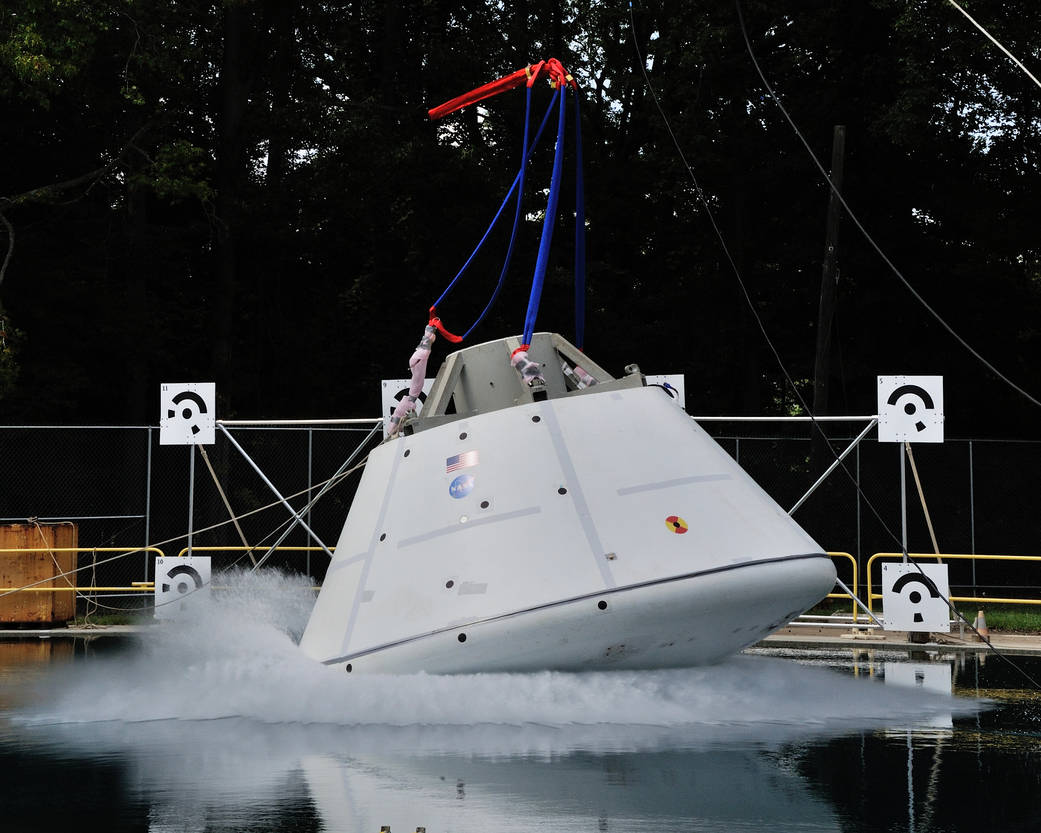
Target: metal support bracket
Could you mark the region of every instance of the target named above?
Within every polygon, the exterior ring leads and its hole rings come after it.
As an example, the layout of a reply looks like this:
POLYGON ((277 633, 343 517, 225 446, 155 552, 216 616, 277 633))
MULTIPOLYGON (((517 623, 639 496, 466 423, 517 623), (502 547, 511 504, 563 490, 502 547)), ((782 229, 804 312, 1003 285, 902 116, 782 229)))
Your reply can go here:
POLYGON ((217 426, 223 433, 231 444, 235 447, 282 504, 293 516, 295 520, 326 553, 332 560, 333 554, 317 535, 306 523, 301 515, 297 513, 258 466, 235 439, 231 435, 224 426, 218 422, 217 426))
POLYGON ((793 514, 831 474, 842 462, 844 459, 878 423, 877 415, 871 418, 868 424, 863 430, 838 457, 798 501, 793 506, 788 512, 789 516, 793 514))
MULTIPOLYGON (((382 428, 382 420, 378 420, 370 432, 360 443, 332 477, 327 480, 323 486, 304 508, 304 512, 309 511, 327 491, 331 488, 354 461, 362 450, 376 435, 382 428)), ((260 568, 277 549, 295 528, 301 517, 294 512, 295 519, 283 532, 275 542, 254 566, 252 572, 260 568)))
POLYGON ((855 603, 875 624, 884 629, 884 625, 872 612, 840 579, 836 578, 836 584, 847 594, 852 598, 855 603))

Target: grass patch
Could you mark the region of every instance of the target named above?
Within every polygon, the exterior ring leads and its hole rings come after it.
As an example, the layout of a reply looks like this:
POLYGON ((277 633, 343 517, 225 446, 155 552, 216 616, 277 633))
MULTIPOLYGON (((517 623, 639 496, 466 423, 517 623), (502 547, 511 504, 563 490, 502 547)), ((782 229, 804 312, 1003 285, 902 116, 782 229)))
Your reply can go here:
POLYGON ((106 614, 92 614, 88 617, 78 616, 66 624, 70 628, 80 628, 91 625, 101 626, 146 624, 152 617, 144 617, 140 614, 130 613, 110 613, 106 614))
MULTIPOLYGON (((818 615, 826 615, 851 614, 854 606, 851 601, 845 601, 830 599, 825 599, 806 612, 807 614, 818 615)), ((860 615, 866 618, 866 614, 861 611, 860 615)))
POLYGON ((982 609, 989 630, 1022 633, 1041 633, 1041 605, 975 605, 970 608, 963 604, 958 606, 959 612, 967 619, 970 624, 974 622, 979 610, 982 609))
MULTIPOLYGON (((956 607, 970 624, 974 622, 979 610, 983 610, 989 630, 1019 633, 1041 633, 1041 605, 982 605, 978 604, 971 606, 960 604, 956 607)), ((849 614, 852 610, 852 602, 843 602, 839 600, 826 599, 806 613, 817 615, 849 614)), ((865 619, 867 614, 861 614, 865 619)))

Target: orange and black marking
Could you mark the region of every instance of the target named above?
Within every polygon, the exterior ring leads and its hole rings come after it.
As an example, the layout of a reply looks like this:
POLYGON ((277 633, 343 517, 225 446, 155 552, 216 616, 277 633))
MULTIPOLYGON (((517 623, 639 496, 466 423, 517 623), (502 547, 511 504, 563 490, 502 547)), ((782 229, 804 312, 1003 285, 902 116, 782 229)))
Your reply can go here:
POLYGON ((678 516, 668 516, 665 521, 669 530, 677 534, 682 534, 687 532, 689 528, 685 520, 678 516))

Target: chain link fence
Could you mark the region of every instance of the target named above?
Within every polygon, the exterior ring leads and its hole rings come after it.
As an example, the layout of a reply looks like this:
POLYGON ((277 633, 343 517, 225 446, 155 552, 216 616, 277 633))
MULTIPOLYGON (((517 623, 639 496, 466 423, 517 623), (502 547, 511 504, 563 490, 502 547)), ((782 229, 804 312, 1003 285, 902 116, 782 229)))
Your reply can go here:
MULTIPOLYGON (((910 463, 905 467, 908 551, 921 554, 935 552, 926 519, 926 507, 940 552, 955 554, 1041 555, 1038 518, 1041 511, 1041 442, 979 439, 948 439, 944 443, 913 445, 913 456, 921 484, 921 495, 910 463)), ((867 560, 875 552, 902 552, 901 472, 902 444, 877 442, 872 436, 862 441, 820 487, 792 515, 826 550, 848 552, 855 557, 862 586, 867 560)), ((783 424, 738 434, 735 424, 713 423, 706 426, 710 433, 783 508, 789 511, 856 435, 856 431, 829 435, 833 452, 810 438, 808 424, 783 424)), ((1041 579, 1035 564, 967 561, 949 561, 951 592, 961 595, 1039 596, 1041 579), (1003 588, 1015 588, 1017 593, 1003 592, 1003 588)), ((849 578, 839 566, 840 578, 849 578)))
MULTIPOLYGON (((175 557, 190 544, 194 547, 262 547, 275 543, 293 517, 245 457, 219 431, 214 445, 203 447, 205 455, 189 446, 160 445, 157 427, 0 427, 0 458, 3 462, 3 485, 0 489, 0 524, 74 522, 78 527, 79 548, 77 586, 115 587, 153 580, 155 552, 142 550, 147 546, 175 557), (90 550, 126 547, 126 554, 90 550)), ((359 475, 345 478, 310 509, 306 506, 370 432, 366 428, 336 426, 327 428, 234 428, 233 437, 265 476, 327 546, 334 546, 353 497, 359 475)), ((329 558, 322 552, 300 551, 274 553, 265 565, 322 578, 329 558)), ((90 595, 101 612, 141 610, 150 607, 150 594, 100 593, 90 595)), ((214 571, 235 566, 253 566, 248 553, 210 553, 214 571)), ((318 545, 299 524, 281 543, 286 547, 304 548, 318 545)), ((88 602, 81 596, 77 609, 83 614, 88 602)))
MULTIPOLYGON (((188 545, 187 529, 192 528, 192 546, 260 547, 274 543, 290 520, 288 511, 241 453, 220 432, 204 458, 197 451, 191 490, 192 447, 160 445, 156 427, 0 427, 0 459, 4 468, 0 496, 0 523, 73 522, 79 526, 79 547, 139 549, 151 545, 174 557, 188 545), (233 526, 225 500, 240 521, 233 526)), ((1041 514, 1041 442, 974 439, 913 447, 923 491, 941 552, 1041 555, 1037 519, 1041 514)), ((862 572, 871 553, 901 550, 900 446, 867 439, 846 457, 845 461, 793 515, 826 550, 851 552, 862 572)), ((322 427, 234 427, 235 440, 291 505, 299 512, 367 436, 368 429, 355 426, 322 427)), ((703 426, 786 511, 792 507, 835 458, 821 442, 812 442, 806 424, 739 423, 711 422, 703 426)), ((78 555, 78 586, 124 586, 153 579, 154 553, 115 554, 86 551, 78 555)), ((951 586, 1001 597, 1007 587, 1038 592, 1041 579, 1030 565, 951 562, 951 586)), ((305 521, 326 545, 334 547, 360 477, 357 473, 337 485, 305 514, 305 521)), ((924 554, 934 551, 910 466, 907 471, 908 550, 924 554)), ((322 579, 328 559, 322 551, 277 552, 265 564, 322 579)), ((147 596, 98 593, 101 609, 142 609, 149 605, 147 596)), ((214 570, 253 564, 244 553, 211 553, 214 570)), ((829 438, 836 453, 846 447, 861 427, 844 425, 829 438)), ((299 525, 282 541, 284 546, 305 547, 318 545, 299 525)))

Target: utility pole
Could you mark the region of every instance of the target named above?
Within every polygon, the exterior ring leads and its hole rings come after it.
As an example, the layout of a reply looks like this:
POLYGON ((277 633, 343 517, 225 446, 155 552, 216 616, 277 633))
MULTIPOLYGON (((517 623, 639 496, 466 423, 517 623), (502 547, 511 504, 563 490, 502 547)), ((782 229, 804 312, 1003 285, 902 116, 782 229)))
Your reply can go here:
POLYGON ((833 129, 833 141, 831 167, 831 179, 834 186, 830 191, 826 223, 826 240, 821 282, 815 359, 813 408, 815 416, 828 414, 832 326, 835 310, 839 275, 837 261, 837 252, 841 206, 837 193, 842 188, 845 134, 845 125, 835 125, 833 129))

